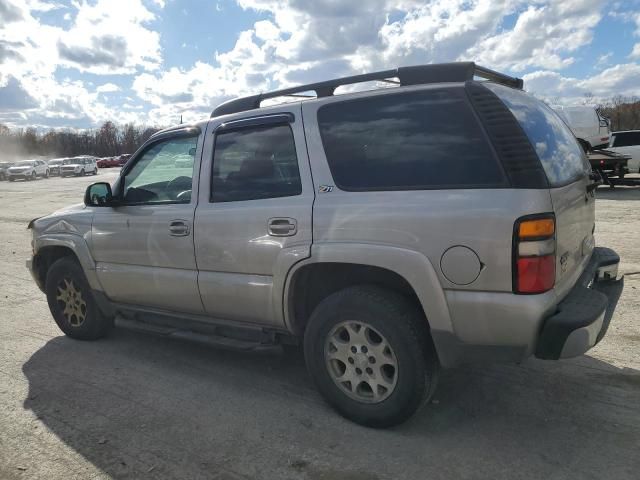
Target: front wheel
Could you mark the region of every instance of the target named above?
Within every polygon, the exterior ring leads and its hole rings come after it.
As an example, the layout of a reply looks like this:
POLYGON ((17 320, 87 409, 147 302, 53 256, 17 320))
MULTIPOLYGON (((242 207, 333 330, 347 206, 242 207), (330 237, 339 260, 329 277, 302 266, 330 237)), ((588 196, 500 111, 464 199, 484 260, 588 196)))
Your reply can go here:
POLYGON ((31 173, 30 180, 34 181, 35 179, 36 181, 37 176, 35 171, 31 173))
POLYGON ((318 305, 311 316, 304 337, 305 358, 310 375, 321 394, 340 414, 357 423, 372 427, 387 427, 399 424, 411 417, 435 390, 439 365, 423 314, 414 304, 399 294, 372 286, 357 286, 347 288, 329 296, 318 305))
POLYGON ((81 267, 75 259, 69 257, 65 257, 54 262, 47 273, 45 287, 49 308, 55 321, 61 330, 68 336, 76 339, 87 340, 94 340, 104 337, 112 327, 113 322, 101 313, 95 301, 90 287, 85 277, 81 267))
POLYGON ((96 167, 93 172, 93 175, 97 175, 98 173, 98 168, 96 167))
POLYGON ((44 178, 49 178, 50 174, 51 173, 47 170, 45 173, 44 178))

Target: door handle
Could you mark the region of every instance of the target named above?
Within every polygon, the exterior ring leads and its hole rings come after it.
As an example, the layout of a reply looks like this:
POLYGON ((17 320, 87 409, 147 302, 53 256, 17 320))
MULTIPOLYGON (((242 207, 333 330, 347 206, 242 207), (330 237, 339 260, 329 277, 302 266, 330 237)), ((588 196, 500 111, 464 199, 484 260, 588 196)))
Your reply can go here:
POLYGON ((190 232, 190 228, 188 222, 181 220, 172 220, 169 224, 169 234, 173 236, 187 236, 190 232))
POLYGON ((297 232, 297 221, 292 218, 283 217, 281 218, 273 218, 269 219, 268 225, 269 235, 274 236, 294 236, 297 232))

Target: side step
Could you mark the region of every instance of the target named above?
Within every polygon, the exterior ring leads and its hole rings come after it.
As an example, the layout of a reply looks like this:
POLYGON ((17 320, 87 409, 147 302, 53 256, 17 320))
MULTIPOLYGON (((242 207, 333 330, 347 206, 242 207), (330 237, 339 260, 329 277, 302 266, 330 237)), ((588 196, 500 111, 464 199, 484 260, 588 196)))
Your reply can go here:
POLYGON ((233 350, 247 351, 265 347, 271 347, 277 344, 275 339, 266 341, 237 339, 212 333, 205 333, 163 325, 134 320, 118 315, 115 319, 115 326, 119 328, 154 334, 166 337, 173 338, 195 342, 209 346, 213 346, 233 350))

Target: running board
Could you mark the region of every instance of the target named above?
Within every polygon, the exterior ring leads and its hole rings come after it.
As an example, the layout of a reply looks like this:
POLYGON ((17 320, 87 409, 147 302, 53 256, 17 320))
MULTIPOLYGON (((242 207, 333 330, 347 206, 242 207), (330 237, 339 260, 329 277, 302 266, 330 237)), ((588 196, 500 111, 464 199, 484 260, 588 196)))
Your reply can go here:
POLYGON ((232 338, 211 333, 195 332, 195 331, 129 319, 119 315, 115 319, 115 327, 141 332, 154 334, 165 337, 185 340, 198 343, 209 346, 213 346, 233 350, 247 351, 265 347, 270 347, 275 345, 275 341, 266 343, 258 341, 244 340, 232 338))

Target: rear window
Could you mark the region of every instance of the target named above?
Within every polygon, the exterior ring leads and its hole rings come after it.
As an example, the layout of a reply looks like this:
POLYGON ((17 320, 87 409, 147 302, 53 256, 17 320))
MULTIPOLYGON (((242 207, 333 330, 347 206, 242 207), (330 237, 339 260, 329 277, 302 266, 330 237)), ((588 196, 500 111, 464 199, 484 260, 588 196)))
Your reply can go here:
POLYGON ((550 185, 555 187, 568 184, 582 177, 590 172, 591 168, 581 147, 569 128, 564 122, 551 108, 530 95, 518 90, 487 82, 485 85, 497 95, 505 104, 516 118, 520 124, 540 159, 550 185))
POLYGON ((616 133, 613 139, 612 146, 615 147, 623 147, 640 145, 640 131, 638 132, 622 132, 616 133))
POLYGON ((487 188, 505 186, 505 177, 460 88, 443 90, 388 94, 327 104, 318 110, 318 121, 324 150, 336 185, 346 191, 482 187, 487 188))

